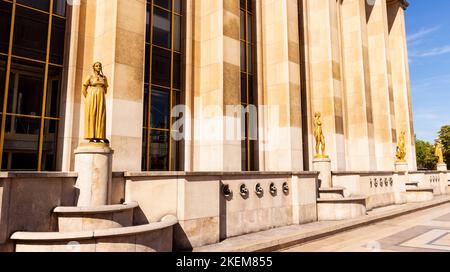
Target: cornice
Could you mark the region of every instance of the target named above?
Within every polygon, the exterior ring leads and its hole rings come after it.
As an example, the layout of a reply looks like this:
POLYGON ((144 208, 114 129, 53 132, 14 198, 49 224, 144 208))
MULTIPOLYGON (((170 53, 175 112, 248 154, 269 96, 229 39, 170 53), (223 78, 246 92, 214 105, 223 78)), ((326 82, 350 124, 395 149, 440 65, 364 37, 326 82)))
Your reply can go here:
POLYGON ((399 3, 401 7, 405 10, 409 7, 410 3, 409 4, 408 0, 387 0, 387 4, 389 5, 392 4, 399 3))

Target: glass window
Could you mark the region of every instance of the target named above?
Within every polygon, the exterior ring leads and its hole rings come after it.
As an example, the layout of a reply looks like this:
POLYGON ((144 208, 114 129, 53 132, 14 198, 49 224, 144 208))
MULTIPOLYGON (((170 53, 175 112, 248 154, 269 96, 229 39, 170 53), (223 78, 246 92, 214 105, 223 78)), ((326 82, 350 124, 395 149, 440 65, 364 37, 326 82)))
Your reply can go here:
POLYGON ((21 4, 38 9, 49 12, 50 2, 50 0, 17 0, 17 3, 21 4))
POLYGON ((152 89, 151 102, 151 128, 160 128, 169 129, 170 109, 170 93, 166 90, 158 89, 154 88, 156 89, 152 89))
POLYGON ((51 117, 56 118, 60 116, 59 107, 60 103, 61 81, 62 68, 53 66, 50 66, 49 68, 47 84, 47 93, 46 108, 46 112, 45 117, 51 117))
POLYGON ((157 6, 165 8, 170 10, 171 8, 171 6, 172 0, 154 0, 154 5, 158 5, 157 6))
POLYGON ((170 82, 171 76, 170 78, 171 68, 171 52, 160 48, 153 47, 152 62, 152 84, 166 87, 170 87, 170 82))
POLYGON ((174 21, 174 50, 179 51, 181 51, 181 17, 176 15, 175 14, 174 21))
POLYGON ((53 12, 56 14, 61 16, 65 16, 66 14, 66 1, 68 0, 53 0, 53 12))
POLYGON ((56 64, 63 64, 64 49, 65 37, 65 20, 57 17, 53 17, 52 26, 51 44, 50 57, 50 62, 56 64))
POLYGON ((65 18, 66 0, 53 0, 53 13, 50 13, 50 0, 17 0, 12 3, 0 0, 0 54, 0 96, 1 118, 5 121, 5 129, 1 132, 3 141, 3 149, 0 149, 1 169, 6 171, 17 170, 50 171, 55 170, 56 166, 58 131, 58 126, 60 122, 60 103, 62 79, 62 68, 64 52, 65 28, 66 22, 65 18), (10 33, 13 5, 15 5, 14 29, 12 43, 10 44, 10 33), (7 93, 6 109, 3 108, 3 101, 7 93), (6 78, 9 82, 8 89, 4 90, 6 78), (8 48, 12 48, 12 54, 8 56, 8 48), (49 19, 52 18, 52 24, 49 30, 49 19), (43 85, 47 79, 47 86, 43 85), (7 62, 9 58, 11 62, 7 62))
POLYGON ((12 4, 2 1, 0 1, 0 53, 7 53, 8 51, 8 47, 10 36, 10 25, 12 4))
POLYGON ((169 132, 159 131, 152 130, 150 137, 150 149, 151 169, 157 171, 165 171, 169 170, 168 164, 169 160, 169 132))
MULTIPOLYGON (((240 0, 240 17, 241 59, 241 104, 246 107, 251 106, 257 106, 257 93, 255 76, 253 64, 253 60, 255 56, 254 38, 252 37, 254 25, 252 13, 252 0, 240 0)), ((257 146, 257 141, 250 139, 254 136, 252 133, 254 128, 257 128, 257 124, 253 124, 255 118, 248 118, 248 113, 245 113, 242 118, 243 137, 242 142, 242 167, 243 171, 250 171, 257 170, 257 159, 258 155, 257 146), (248 135, 252 135, 252 137, 248 137, 248 135)))
POLYGON ((174 12, 179 13, 181 13, 182 7, 182 0, 174 0, 174 12))
POLYGON ((160 46, 167 48, 171 48, 171 14, 164 10, 154 7, 153 26, 153 43, 160 46))
POLYGON ((150 70, 149 72, 150 66, 150 45, 146 45, 145 48, 145 68, 144 83, 149 83, 149 76, 150 70))
POLYGON ((149 88, 147 84, 145 87, 144 85, 144 101, 143 118, 143 125, 145 128, 149 128, 149 123, 148 125, 149 117, 148 119, 149 113, 148 115, 149 105, 149 88))
POLYGON ((151 11, 151 6, 149 5, 147 5, 146 18, 146 42, 149 43, 150 43, 150 27, 151 21, 150 23, 151 17, 150 15, 151 11))
POLYGON ((38 118, 19 117, 13 116, 7 116, 5 131, 4 150, 4 156, 6 152, 7 161, 1 165, 6 165, 6 169, 11 170, 31 170, 29 171, 37 170, 38 154, 40 127, 40 119, 38 118))
POLYGON ((162 171, 181 170, 181 163, 179 159, 184 143, 172 140, 170 136, 172 131, 171 125, 175 120, 171 120, 171 106, 179 105, 182 92, 183 52, 182 37, 183 33, 182 0, 147 0, 147 22, 145 60, 144 107, 143 143, 142 156, 142 171, 162 171))
POLYGON ((16 10, 16 14, 14 30, 13 54, 19 56, 45 61, 46 57, 48 27, 49 17, 47 14, 17 6, 16 10))
POLYGON ((181 69, 182 65, 181 61, 181 54, 175 53, 174 52, 173 59, 174 57, 173 62, 173 88, 180 89, 181 87, 181 69))
POLYGON ((58 126, 59 122, 56 120, 45 120, 44 125, 44 131, 43 138, 44 136, 42 151, 42 171, 50 171, 55 168, 56 160, 56 150, 57 138, 58 126))
POLYGON ((6 57, 4 56, 0 56, 0 112, 3 112, 3 107, 4 91, 6 76, 6 57))
POLYGON ((7 112, 16 114, 32 116, 39 116, 41 115, 44 80, 44 65, 34 64, 28 62, 13 60, 11 67, 9 90, 7 108, 7 112))

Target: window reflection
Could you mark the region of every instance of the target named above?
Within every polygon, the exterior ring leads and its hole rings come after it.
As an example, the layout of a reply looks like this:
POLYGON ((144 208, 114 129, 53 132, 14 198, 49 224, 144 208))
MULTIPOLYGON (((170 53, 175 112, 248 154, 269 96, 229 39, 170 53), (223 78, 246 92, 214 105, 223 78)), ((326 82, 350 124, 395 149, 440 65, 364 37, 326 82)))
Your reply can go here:
POLYGON ((173 1, 163 0, 147 0, 146 36, 144 90, 144 114, 142 170, 153 170, 166 171, 181 169, 180 159, 182 143, 171 141, 170 136, 172 122, 171 117, 171 107, 180 104, 180 95, 182 88, 182 64, 183 52, 182 40, 183 31, 182 10, 183 0, 177 0, 173 1))
POLYGON ((66 0, 53 0, 53 13, 50 12, 50 0, 18 0, 13 3, 0 0, 0 53, 4 53, 0 57, 0 120, 4 120, 5 126, 1 132, 4 137, 3 148, 0 152, 1 164, 1 170, 11 171, 15 170, 50 171, 55 170, 56 166, 58 127, 60 123, 60 112, 61 80, 64 51, 65 29, 66 22, 65 18, 66 0), (12 44, 10 44, 10 32, 13 6, 15 2, 14 31, 12 37, 12 44), (7 94, 6 108, 3 108, 3 101, 7 94), (7 78, 9 83, 7 89, 4 88, 7 78), (7 56, 10 46, 12 50, 11 55, 7 56), (52 23, 49 30, 50 19, 52 23), (48 86, 43 86, 46 81, 48 86))

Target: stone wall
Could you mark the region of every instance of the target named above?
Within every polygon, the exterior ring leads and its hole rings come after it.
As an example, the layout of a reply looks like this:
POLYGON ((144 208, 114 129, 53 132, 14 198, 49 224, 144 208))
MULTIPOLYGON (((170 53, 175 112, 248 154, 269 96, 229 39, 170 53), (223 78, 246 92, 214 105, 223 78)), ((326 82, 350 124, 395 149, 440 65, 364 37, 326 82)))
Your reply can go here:
POLYGON ((126 173, 126 202, 134 201, 139 203, 143 217, 152 222, 160 220, 164 215, 171 214, 176 215, 179 220, 179 225, 175 229, 174 237, 175 249, 188 249, 204 245, 216 243, 227 238, 274 228, 317 221, 316 201, 317 197, 317 173, 308 172, 302 173, 279 172, 255 173, 182 173, 126 173), (258 196, 255 191, 258 183, 264 192, 258 196), (241 194, 242 184, 248 189, 248 194, 241 194), (226 184, 230 189, 229 195, 225 195, 224 190, 226 184), (276 192, 271 192, 270 187, 272 183, 276 188, 276 192))
POLYGON ((56 223, 51 215, 54 208, 58 206, 72 206, 76 205, 76 197, 77 193, 74 186, 76 182, 77 174, 71 173, 0 173, 0 245, 7 243, 12 233, 18 231, 47 232, 56 230, 56 223))

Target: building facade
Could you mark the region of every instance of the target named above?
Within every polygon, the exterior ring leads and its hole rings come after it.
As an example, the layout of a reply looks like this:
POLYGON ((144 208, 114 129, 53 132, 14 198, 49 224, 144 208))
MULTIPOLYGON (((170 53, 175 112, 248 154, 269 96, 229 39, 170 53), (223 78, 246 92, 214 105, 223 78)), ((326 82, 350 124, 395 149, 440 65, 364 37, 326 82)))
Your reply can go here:
POLYGON ((74 151, 83 140, 83 126, 84 100, 81 92, 83 83, 92 71, 92 64, 99 60, 109 81, 107 100, 107 134, 114 152, 113 171, 222 171, 229 172, 252 171, 304 171, 312 169, 314 154, 313 118, 316 111, 321 113, 328 154, 334 171, 394 171, 397 140, 402 131, 406 132, 407 159, 410 170, 415 170, 416 166, 404 14, 408 4, 405 0, 284 0, 277 1, 212 0, 93 0, 63 1, 0 0, 0 82, 1 120, 0 155, 2 171, 74 171, 74 151))

